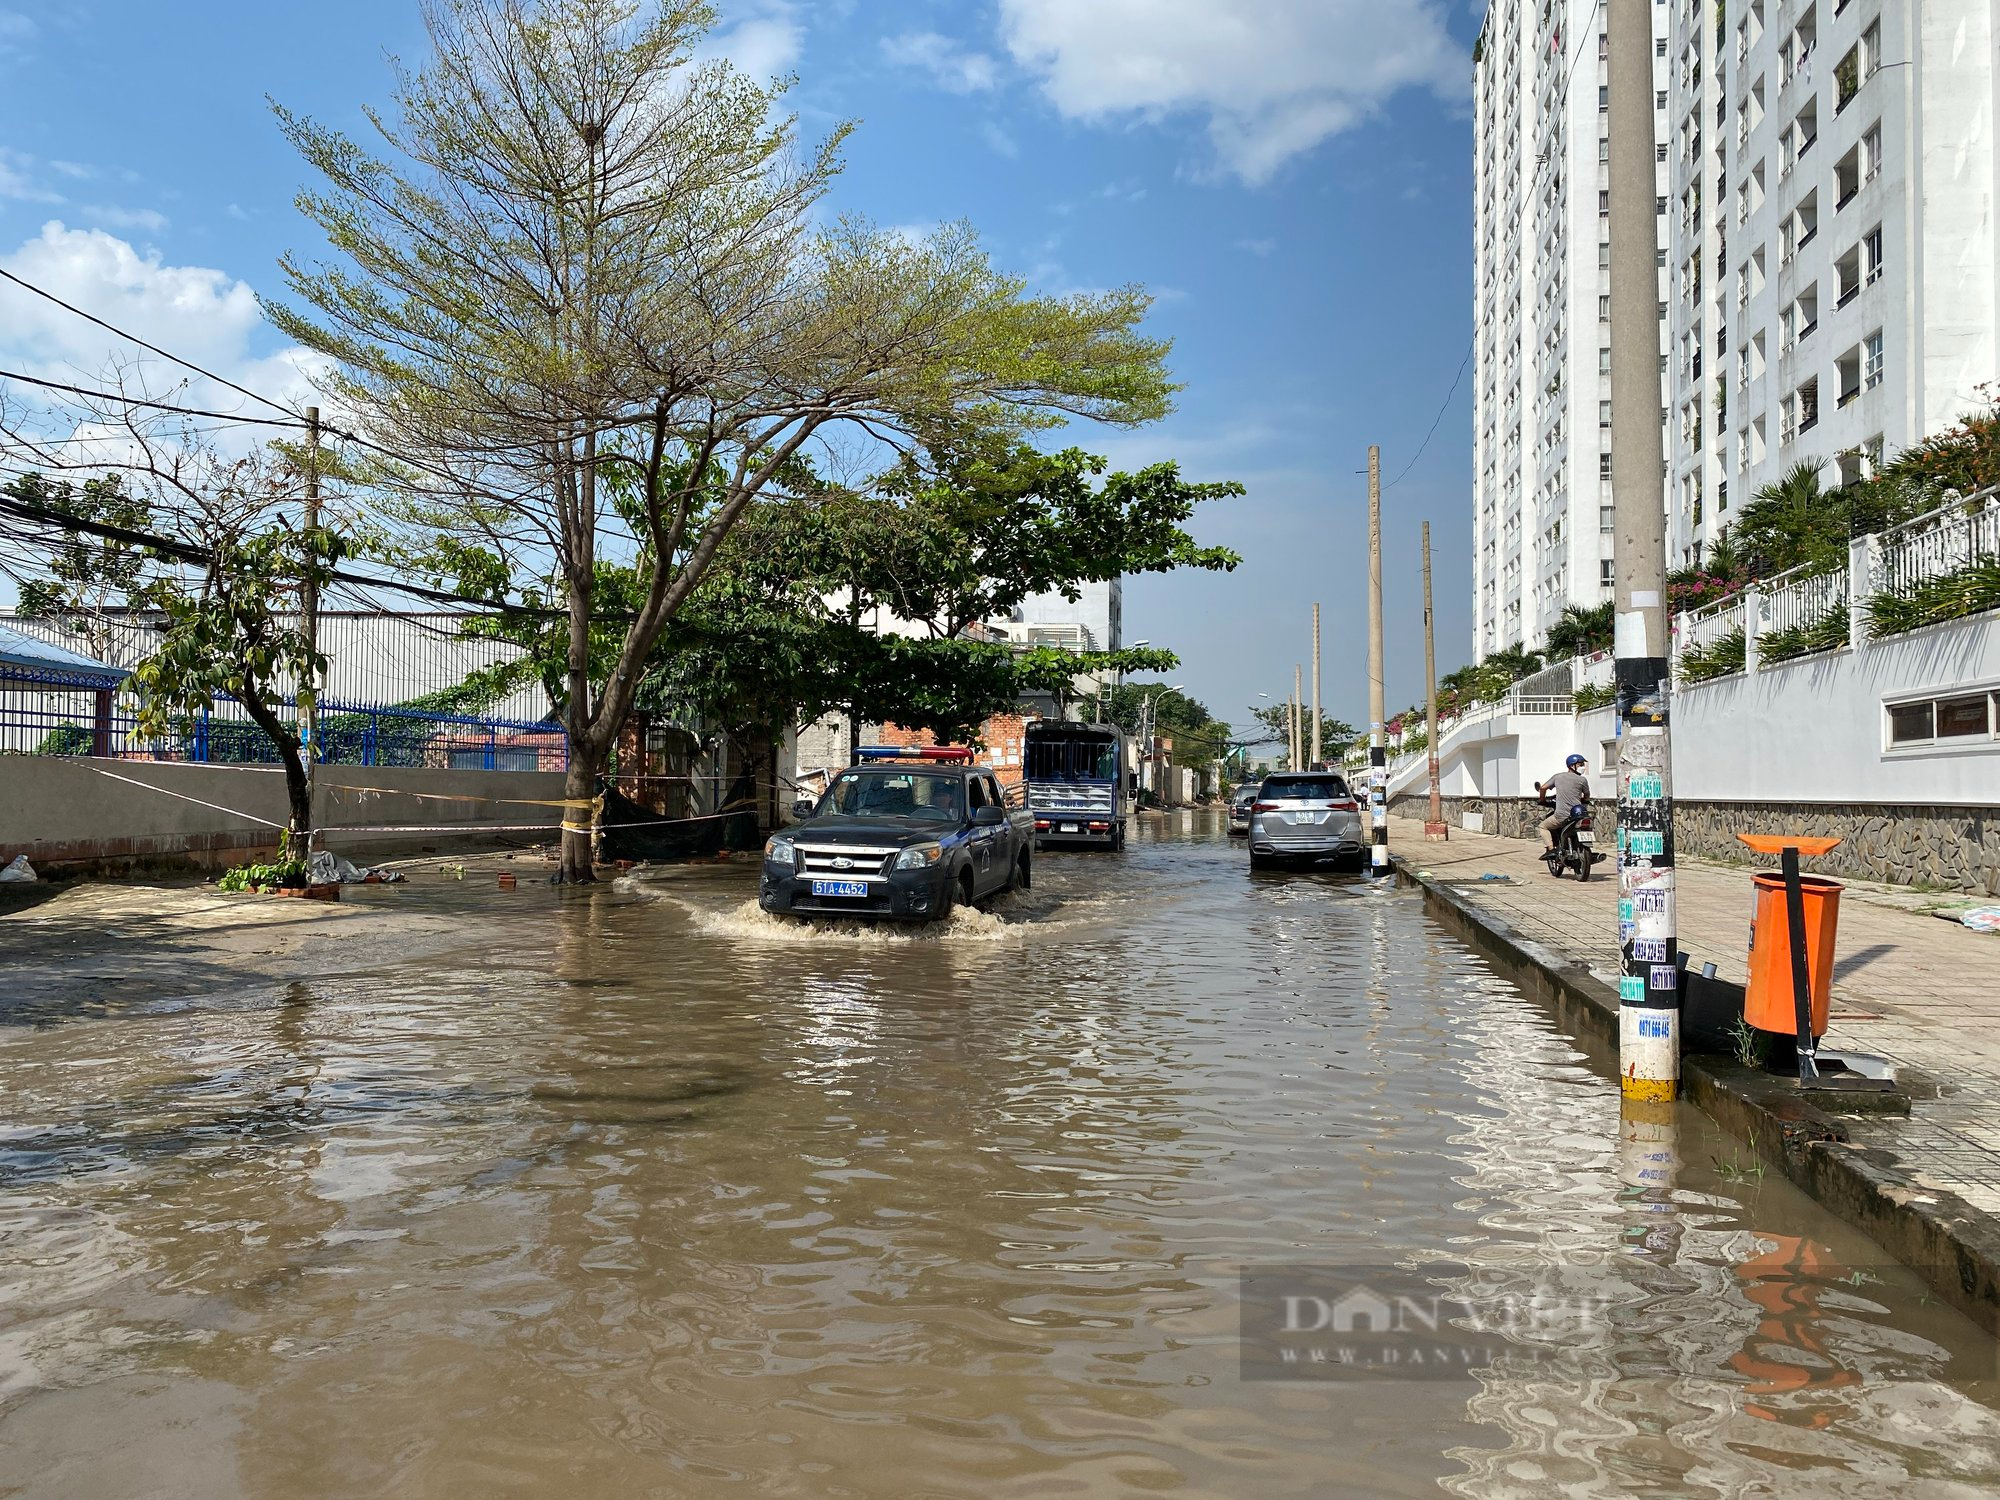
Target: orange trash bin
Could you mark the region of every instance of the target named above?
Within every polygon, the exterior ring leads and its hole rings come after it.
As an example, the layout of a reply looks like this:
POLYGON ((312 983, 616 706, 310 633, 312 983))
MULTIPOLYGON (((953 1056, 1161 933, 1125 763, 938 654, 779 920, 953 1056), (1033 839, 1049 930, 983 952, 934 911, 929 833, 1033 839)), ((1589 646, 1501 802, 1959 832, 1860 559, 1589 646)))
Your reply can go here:
MULTIPOLYGON (((1778 872, 1753 874, 1753 915, 1745 1005, 1745 1022, 1759 1030, 1795 1037, 1797 1026, 1785 877, 1778 872)), ((1824 877, 1800 874, 1812 1034, 1816 1039, 1827 1032, 1841 883, 1824 877)))

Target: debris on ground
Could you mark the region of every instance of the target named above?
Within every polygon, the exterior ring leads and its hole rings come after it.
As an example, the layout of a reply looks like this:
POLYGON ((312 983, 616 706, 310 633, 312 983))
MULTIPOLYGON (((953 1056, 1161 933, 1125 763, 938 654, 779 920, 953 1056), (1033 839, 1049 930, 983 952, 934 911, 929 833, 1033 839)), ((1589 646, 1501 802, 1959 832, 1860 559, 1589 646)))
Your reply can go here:
POLYGON ((2000 906, 1987 905, 1937 914, 1954 920, 1971 931, 1986 933, 2000 932, 2000 906))
POLYGON ((402 883, 408 878, 399 871, 380 867, 360 868, 343 857, 326 850, 314 852, 308 867, 308 880, 314 885, 402 883))
POLYGON ((4 867, 0 869, 0 883, 34 882, 39 878, 25 855, 19 855, 4 867))

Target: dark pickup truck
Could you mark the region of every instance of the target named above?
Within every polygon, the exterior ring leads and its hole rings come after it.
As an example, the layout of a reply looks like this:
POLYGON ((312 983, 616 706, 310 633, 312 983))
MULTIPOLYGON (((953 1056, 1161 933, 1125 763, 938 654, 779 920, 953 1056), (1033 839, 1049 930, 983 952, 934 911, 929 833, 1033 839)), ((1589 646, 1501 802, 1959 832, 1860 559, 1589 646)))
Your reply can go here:
POLYGON ((1035 829, 1032 813, 1010 809, 991 769, 944 758, 953 752, 883 752, 876 759, 863 749, 864 759, 840 774, 817 803, 800 802, 794 811, 803 821, 771 837, 764 850, 759 905, 771 913, 919 921, 941 920, 958 904, 969 905, 999 891, 1028 886, 1035 829))

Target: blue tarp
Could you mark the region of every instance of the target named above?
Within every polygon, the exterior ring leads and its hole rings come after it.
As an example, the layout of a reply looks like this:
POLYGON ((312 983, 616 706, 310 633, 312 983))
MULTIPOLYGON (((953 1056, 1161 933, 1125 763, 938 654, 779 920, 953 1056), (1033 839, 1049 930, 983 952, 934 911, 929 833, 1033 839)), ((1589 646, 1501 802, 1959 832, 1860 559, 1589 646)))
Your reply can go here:
POLYGON ((111 666, 60 646, 50 644, 0 624, 0 680, 22 675, 33 681, 57 681, 86 686, 116 688, 131 675, 127 669, 111 666))

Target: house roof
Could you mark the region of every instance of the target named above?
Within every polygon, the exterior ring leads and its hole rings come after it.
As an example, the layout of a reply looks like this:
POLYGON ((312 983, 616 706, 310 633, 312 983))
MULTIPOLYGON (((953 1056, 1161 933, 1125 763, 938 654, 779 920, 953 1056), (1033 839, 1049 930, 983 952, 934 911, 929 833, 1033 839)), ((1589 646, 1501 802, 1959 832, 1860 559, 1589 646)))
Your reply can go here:
POLYGON ((10 678, 40 682, 58 686, 117 687, 131 675, 128 669, 112 666, 63 647, 40 640, 0 624, 0 682, 10 678))

